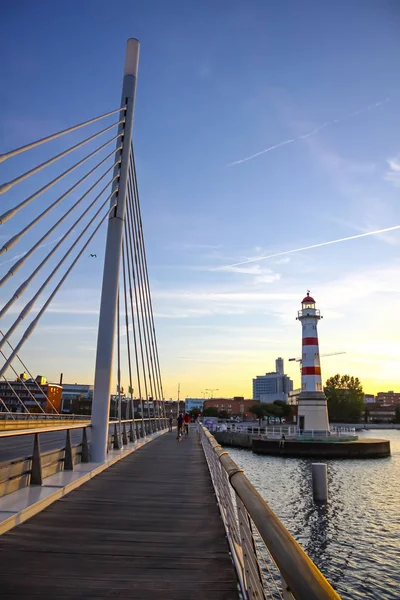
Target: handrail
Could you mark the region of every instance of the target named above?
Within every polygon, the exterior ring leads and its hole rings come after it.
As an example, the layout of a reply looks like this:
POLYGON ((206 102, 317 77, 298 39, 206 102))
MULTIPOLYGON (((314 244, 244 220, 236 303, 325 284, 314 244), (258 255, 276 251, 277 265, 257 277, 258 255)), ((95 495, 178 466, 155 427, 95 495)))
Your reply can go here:
MULTIPOLYGON (((73 471, 77 455, 73 449, 80 446, 79 458, 82 463, 87 463, 91 461, 90 444, 88 439, 87 430, 93 426, 90 421, 82 421, 78 423, 66 423, 54 426, 0 431, 0 438, 10 438, 29 435, 33 437, 33 448, 29 456, 16 457, 0 464, 3 473, 8 469, 5 479, 0 480, 0 497, 23 487, 31 485, 42 485, 44 474, 50 469, 57 468, 62 462, 62 469, 66 471, 73 471), (40 435, 48 433, 60 433, 66 432, 64 445, 47 452, 41 453, 40 448, 40 435), (62 452, 63 456, 54 463, 42 465, 42 458, 62 452), (80 444, 72 445, 71 434, 74 430, 82 430, 82 440, 80 444), (25 461, 30 461, 30 468, 20 467, 25 461)), ((162 418, 133 419, 109 421, 110 428, 113 428, 113 433, 109 430, 107 445, 108 449, 119 450, 123 447, 152 435, 167 429, 167 420, 162 418), (126 424, 131 424, 127 429, 126 424)))
POLYGON ((339 596, 316 566, 289 532, 254 487, 243 472, 204 426, 200 423, 201 433, 211 447, 228 478, 230 484, 239 499, 243 504, 249 517, 258 531, 269 553, 276 564, 287 587, 287 591, 297 600, 341 600, 339 596))
POLYGON ((17 416, 21 420, 38 420, 42 419, 44 420, 48 419, 61 420, 74 420, 78 419, 83 420, 90 420, 91 416, 87 415, 56 413, 29 413, 31 412, 26 413, 9 411, 9 412, 0 412, 0 420, 6 420, 10 415, 17 416), (5 417, 5 419, 2 418, 5 417))
MULTIPOLYGON (((85 423, 83 418, 81 422, 55 426, 53 427, 32 428, 28 429, 0 430, 0 438, 24 435, 30 435, 44 433, 51 433, 68 430, 90 428, 92 425, 90 421, 85 423)), ((118 419, 110 419, 109 423, 114 425, 119 423, 123 424, 130 423, 142 422, 142 418, 138 419, 127 419, 119 421, 118 419)), ((165 418, 154 417, 156 418, 144 418, 145 423, 153 421, 165 421, 165 418)))
POLYGON ((85 423, 81 423, 73 424, 68 424, 61 426, 48 427, 38 428, 34 428, 18 430, 10 430, 0 431, 0 438, 15 437, 25 435, 32 435, 44 433, 52 433, 62 431, 77 429, 85 429, 91 427, 91 423, 85 423))

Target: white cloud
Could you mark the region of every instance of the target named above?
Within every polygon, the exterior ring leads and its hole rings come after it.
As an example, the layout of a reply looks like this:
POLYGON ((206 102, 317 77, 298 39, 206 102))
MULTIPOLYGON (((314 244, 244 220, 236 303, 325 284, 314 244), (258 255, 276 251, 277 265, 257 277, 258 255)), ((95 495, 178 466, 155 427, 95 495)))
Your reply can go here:
POLYGON ((389 169, 384 175, 384 179, 396 187, 400 187, 400 157, 389 159, 387 161, 389 169))
MULTIPOLYGON (((242 266, 244 267, 236 266, 228 266, 224 267, 220 270, 227 272, 244 274, 253 275, 259 275, 264 272, 266 272, 261 269, 260 265, 253 265, 248 267, 242 266)), ((272 272, 269 269, 268 272, 272 272)), ((215 270, 217 269, 212 269, 215 270)))
POLYGON ((281 276, 279 273, 273 273, 269 274, 266 274, 254 277, 254 283, 257 284, 263 284, 267 283, 268 284, 280 280, 281 276))

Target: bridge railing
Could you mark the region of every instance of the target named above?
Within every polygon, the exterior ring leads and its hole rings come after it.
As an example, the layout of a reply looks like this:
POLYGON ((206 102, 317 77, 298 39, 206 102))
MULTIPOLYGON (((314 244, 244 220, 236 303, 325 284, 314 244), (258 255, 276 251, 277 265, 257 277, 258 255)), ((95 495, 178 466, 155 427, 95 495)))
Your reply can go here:
MULTIPOLYGON (((26 456, 20 456, 4 462, 0 463, 0 497, 4 496, 24 487, 32 485, 42 485, 44 479, 61 471, 72 471, 77 463, 90 463, 90 443, 87 432, 92 426, 90 422, 81 421, 80 423, 69 423, 51 427, 47 426, 20 430, 0 431, 0 440, 4 438, 20 438, 28 435, 33 437, 32 453, 26 456), (41 452, 40 445, 40 434, 65 433, 65 442, 59 447, 49 451, 41 452), (82 430, 82 437, 80 443, 72 443, 71 434, 76 430, 82 430)), ((164 430, 167 425, 165 419, 158 418, 152 419, 132 419, 110 422, 110 433, 108 439, 108 452, 112 449, 118 449, 145 438, 147 436, 164 430)))
POLYGON ((294 539, 238 466, 203 425, 199 423, 199 434, 208 465, 242 592, 246 599, 255 598, 261 599, 274 598, 305 600, 340 600, 339 596, 300 546, 294 539))

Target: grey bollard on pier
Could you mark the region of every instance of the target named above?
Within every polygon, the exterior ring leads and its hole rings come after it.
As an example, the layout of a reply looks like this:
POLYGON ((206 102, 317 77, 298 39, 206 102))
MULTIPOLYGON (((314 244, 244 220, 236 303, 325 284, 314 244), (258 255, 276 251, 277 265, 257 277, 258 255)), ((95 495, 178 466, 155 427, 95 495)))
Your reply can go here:
POLYGON ((328 497, 327 469, 327 465, 324 463, 312 463, 312 478, 313 496, 315 501, 320 502, 326 502, 328 497))

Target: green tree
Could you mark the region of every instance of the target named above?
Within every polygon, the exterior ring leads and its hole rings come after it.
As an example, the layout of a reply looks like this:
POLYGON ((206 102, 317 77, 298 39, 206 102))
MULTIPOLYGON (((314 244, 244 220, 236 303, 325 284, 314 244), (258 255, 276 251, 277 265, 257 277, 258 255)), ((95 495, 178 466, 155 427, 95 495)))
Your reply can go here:
POLYGON ((354 423, 359 421, 363 412, 364 406, 364 392, 360 380, 354 376, 337 374, 326 381, 325 394, 327 399, 329 418, 331 422, 354 423))
POLYGON ((269 425, 272 417, 280 417, 281 413, 283 417, 283 411, 282 413, 281 408, 274 403, 265 403, 264 405, 263 403, 264 413, 265 415, 269 425))
POLYGON ((400 406, 396 406, 395 413, 395 417, 394 422, 396 423, 400 423, 400 406))
POLYGON ((292 406, 281 400, 277 400, 272 404, 276 407, 275 410, 275 415, 279 417, 281 422, 283 418, 288 419, 292 417, 293 409, 292 411, 292 406))
POLYGON ((190 416, 194 418, 195 421, 198 417, 200 413, 200 410, 198 408, 194 407, 189 412, 190 416))
POLYGON ((259 419, 259 425, 261 424, 261 420, 263 419, 265 415, 264 406, 263 404, 255 404, 248 410, 259 419))
POLYGON ((226 410, 222 410, 218 413, 218 417, 221 419, 228 419, 229 417, 229 415, 227 411, 226 410))
POLYGON ((203 416, 208 417, 217 417, 218 415, 218 409, 215 407, 208 407, 203 410, 203 416))

